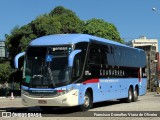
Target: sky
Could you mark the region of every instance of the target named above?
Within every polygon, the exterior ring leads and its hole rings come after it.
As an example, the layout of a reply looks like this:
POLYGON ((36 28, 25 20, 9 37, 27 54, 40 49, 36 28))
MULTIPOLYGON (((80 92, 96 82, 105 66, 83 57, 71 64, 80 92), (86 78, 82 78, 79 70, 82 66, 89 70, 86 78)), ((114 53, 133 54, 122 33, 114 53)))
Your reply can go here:
POLYGON ((159 13, 152 10, 153 6, 155 9, 160 10, 160 0, 0 0, 0 40, 5 40, 5 34, 10 34, 11 30, 16 26, 22 26, 29 23, 37 17, 43 14, 48 13, 52 10, 57 6, 62 6, 75 12, 78 17, 82 20, 86 21, 93 18, 103 19, 107 22, 112 23, 116 26, 120 34, 121 38, 122 38, 126 41, 138 38, 141 36, 145 36, 148 38, 156 39, 160 40, 160 12, 159 13))

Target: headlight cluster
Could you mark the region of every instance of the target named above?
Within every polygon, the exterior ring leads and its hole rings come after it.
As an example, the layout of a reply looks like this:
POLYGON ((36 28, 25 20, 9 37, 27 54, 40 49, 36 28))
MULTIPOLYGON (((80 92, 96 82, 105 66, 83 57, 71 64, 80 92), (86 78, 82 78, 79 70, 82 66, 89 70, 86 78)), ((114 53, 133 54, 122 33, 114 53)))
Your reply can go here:
POLYGON ((68 93, 72 90, 74 89, 72 87, 71 89, 65 90, 57 90, 57 94, 58 96, 63 95, 68 93))
POLYGON ((57 90, 57 94, 58 96, 66 94, 68 92, 65 90, 57 90))
POLYGON ((21 90, 21 94, 28 95, 29 95, 29 92, 26 90, 21 90))

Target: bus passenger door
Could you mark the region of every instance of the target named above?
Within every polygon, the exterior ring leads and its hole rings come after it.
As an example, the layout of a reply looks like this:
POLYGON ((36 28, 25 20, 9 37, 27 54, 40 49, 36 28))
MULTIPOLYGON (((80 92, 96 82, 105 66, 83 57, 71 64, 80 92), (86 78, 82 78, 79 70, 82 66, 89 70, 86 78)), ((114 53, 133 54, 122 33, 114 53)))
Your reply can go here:
POLYGON ((97 83, 93 83, 92 85, 94 93, 94 101, 96 102, 103 101, 105 98, 105 93, 104 89, 105 85, 104 87, 103 83, 100 82, 100 78, 102 77, 100 74, 101 66, 103 63, 104 65, 106 61, 105 57, 106 59, 105 51, 103 50, 103 46, 97 43, 94 42, 90 44, 90 47, 88 59, 86 73, 87 71, 91 74, 87 76, 88 78, 92 80, 95 80, 99 81, 97 83))

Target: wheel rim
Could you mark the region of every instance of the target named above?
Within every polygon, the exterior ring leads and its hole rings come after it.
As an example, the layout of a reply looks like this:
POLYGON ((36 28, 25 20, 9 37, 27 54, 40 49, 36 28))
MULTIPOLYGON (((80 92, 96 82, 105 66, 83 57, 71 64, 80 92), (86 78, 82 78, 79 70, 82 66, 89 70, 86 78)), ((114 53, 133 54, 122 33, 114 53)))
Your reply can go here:
POLYGON ((137 91, 135 88, 134 94, 135 98, 138 96, 137 91))
POLYGON ((129 100, 133 99, 132 98, 132 94, 130 89, 129 94, 129 100))
POLYGON ((84 106, 87 107, 88 107, 90 103, 88 102, 90 101, 88 96, 86 95, 85 94, 84 101, 84 106))

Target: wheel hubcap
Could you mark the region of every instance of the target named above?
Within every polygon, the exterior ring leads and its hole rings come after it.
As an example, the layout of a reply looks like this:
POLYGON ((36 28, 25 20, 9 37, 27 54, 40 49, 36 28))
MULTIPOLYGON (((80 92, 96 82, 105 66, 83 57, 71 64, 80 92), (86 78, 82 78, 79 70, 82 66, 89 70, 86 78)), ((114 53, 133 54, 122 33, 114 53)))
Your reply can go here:
POLYGON ((84 100, 84 106, 87 107, 89 106, 89 97, 85 95, 84 100))
POLYGON ((134 96, 137 97, 137 91, 135 89, 134 93, 134 96))
POLYGON ((129 92, 129 98, 131 101, 132 98, 132 94, 130 90, 129 92))

